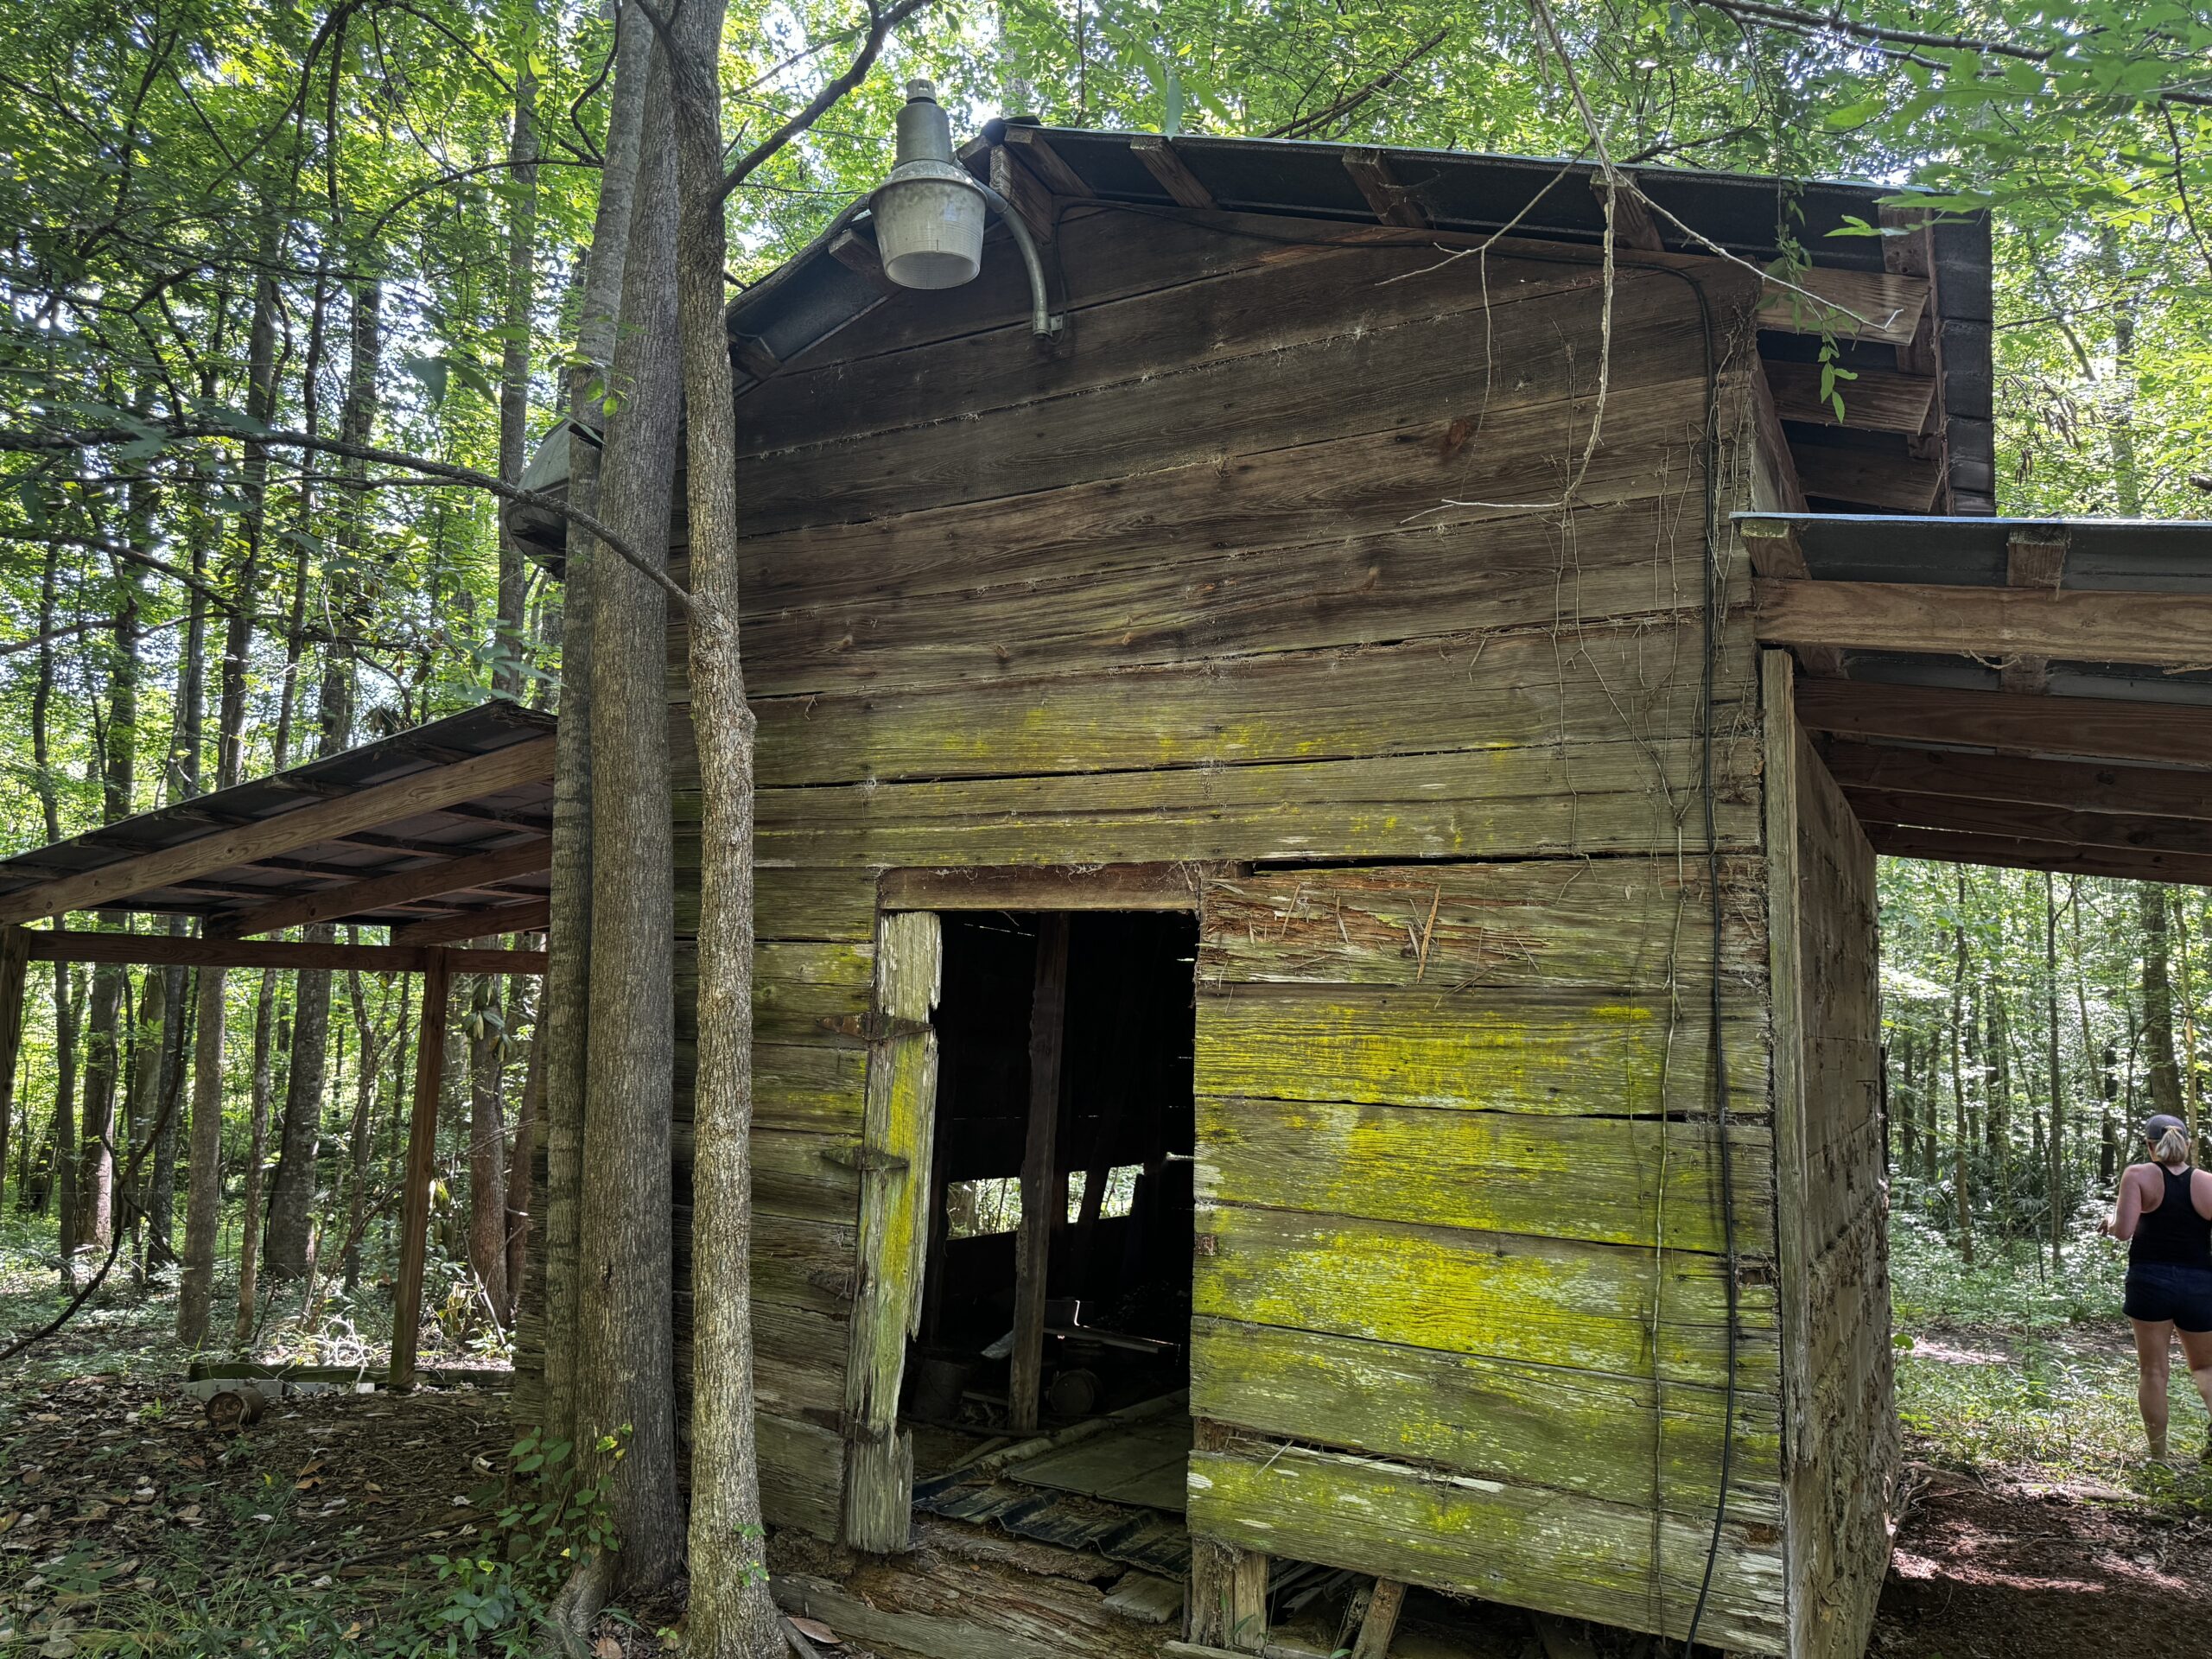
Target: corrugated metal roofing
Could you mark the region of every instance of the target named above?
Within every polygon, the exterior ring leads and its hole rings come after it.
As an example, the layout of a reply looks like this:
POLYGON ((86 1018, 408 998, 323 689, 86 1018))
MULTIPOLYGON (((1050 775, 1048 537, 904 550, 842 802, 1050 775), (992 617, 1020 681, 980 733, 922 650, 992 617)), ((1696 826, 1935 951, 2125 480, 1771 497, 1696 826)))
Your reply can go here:
MULTIPOLYGON (((230 830, 271 822, 303 808, 549 735, 557 726, 554 716, 506 700, 491 700, 463 712, 332 755, 116 823, 0 861, 0 897, 230 830)), ((214 915, 262 901, 310 893, 340 883, 422 868, 425 857, 447 858, 503 849, 544 835, 550 828, 550 783, 499 790, 478 799, 399 820, 359 836, 297 848, 286 856, 213 871, 192 883, 134 893, 100 908, 129 912, 214 915)), ((518 900, 543 893, 545 882, 539 877, 499 884, 505 899, 518 900)), ((395 922, 423 919, 423 911, 366 912, 355 920, 395 922)))

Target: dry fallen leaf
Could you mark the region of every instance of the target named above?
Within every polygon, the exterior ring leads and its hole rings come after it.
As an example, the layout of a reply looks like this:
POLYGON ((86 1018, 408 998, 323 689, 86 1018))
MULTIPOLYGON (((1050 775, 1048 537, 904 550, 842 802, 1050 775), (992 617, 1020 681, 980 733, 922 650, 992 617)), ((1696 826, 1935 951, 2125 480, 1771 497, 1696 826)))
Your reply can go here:
POLYGON ((839 1645, 840 1640, 830 1628, 817 1620, 791 1614, 789 1618, 792 1626, 810 1640, 830 1645, 839 1645))
POLYGON ((601 1636, 594 1642, 593 1649, 593 1659, 624 1659, 623 1650, 619 1639, 612 1636, 601 1636))

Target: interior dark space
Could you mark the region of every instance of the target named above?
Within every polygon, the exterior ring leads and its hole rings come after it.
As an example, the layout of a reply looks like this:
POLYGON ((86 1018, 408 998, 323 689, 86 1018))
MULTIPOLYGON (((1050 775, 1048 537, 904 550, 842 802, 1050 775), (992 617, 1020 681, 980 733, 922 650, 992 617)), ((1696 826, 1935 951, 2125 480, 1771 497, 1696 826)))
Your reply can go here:
MULTIPOLYGON (((1192 1214, 1195 916, 1183 912, 1084 912, 1067 917, 1068 939, 1039 1416, 1046 1426, 1109 1414, 1187 1389, 1192 1214)), ((982 912, 944 918, 931 1237, 919 1333, 909 1367, 906 1415, 912 1424, 988 1435, 1006 1427, 1017 1287, 1021 1175, 1032 1114, 1032 1046, 1041 916, 982 912)))

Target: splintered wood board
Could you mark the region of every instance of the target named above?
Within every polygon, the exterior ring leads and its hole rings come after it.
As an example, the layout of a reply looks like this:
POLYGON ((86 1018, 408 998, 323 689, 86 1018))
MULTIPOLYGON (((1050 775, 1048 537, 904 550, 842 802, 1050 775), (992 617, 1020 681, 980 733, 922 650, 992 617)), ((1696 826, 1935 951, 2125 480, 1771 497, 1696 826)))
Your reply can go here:
POLYGON ((1126 1429, 1103 1434, 1014 1466, 1007 1471, 1009 1478, 1024 1483, 1124 1503, 1136 1504, 1180 1514, 1186 1503, 1186 1466, 1192 1443, 1192 1423, 1187 1416, 1179 1415, 1130 1426, 1126 1429))

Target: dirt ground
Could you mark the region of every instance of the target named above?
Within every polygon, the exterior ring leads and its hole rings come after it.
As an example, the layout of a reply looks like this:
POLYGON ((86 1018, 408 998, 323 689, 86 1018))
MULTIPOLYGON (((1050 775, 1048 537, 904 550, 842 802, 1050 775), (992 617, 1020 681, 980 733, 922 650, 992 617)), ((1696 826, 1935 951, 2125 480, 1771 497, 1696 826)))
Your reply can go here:
MULTIPOLYGON (((275 1584, 323 1630, 295 1647, 247 1638, 201 1650, 309 1654, 375 1630, 378 1610, 425 1587, 430 1556, 485 1552, 512 1433, 504 1396, 464 1389, 397 1396, 334 1393, 287 1399, 244 1433, 219 1431, 173 1389, 90 1377, 22 1392, 0 1404, 0 1653, 137 1653, 131 1632, 177 1628, 176 1613, 213 1592, 218 1635, 224 1583, 275 1584)), ((1910 1511, 1901 1529, 1871 1651, 1883 1659, 2008 1659, 2133 1649, 2176 1656, 2212 1653, 2212 1519, 2183 1505, 2157 1506, 2115 1488, 1949 1471, 1914 1464, 1910 1511)), ((620 1631, 622 1652, 657 1651, 650 1637, 620 1631)), ((823 1641, 822 1652, 851 1659, 861 1650, 823 1641)))
POLYGON ((2049 1656, 2131 1651, 2177 1656, 2212 1654, 2212 1517, 2149 1507, 2131 1493, 2089 1484, 2054 1484, 1992 1476, 1977 1478, 1916 1465, 1914 1504, 1898 1534, 1871 1651, 1887 1659, 2040 1659, 2049 1656))

